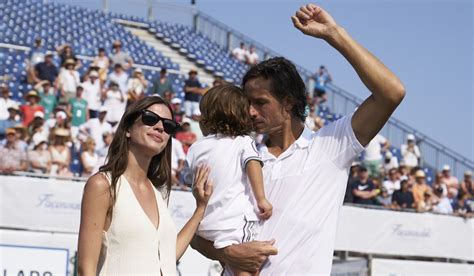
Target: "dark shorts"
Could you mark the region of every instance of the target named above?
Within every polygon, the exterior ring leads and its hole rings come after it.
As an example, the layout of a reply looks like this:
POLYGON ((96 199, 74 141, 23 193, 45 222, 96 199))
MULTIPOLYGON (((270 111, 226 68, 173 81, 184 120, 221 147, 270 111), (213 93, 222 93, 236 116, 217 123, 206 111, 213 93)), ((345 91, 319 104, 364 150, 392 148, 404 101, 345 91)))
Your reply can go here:
POLYGON ((319 97, 321 97, 325 95, 326 93, 326 91, 322 89, 318 88, 314 88, 314 96, 319 97))

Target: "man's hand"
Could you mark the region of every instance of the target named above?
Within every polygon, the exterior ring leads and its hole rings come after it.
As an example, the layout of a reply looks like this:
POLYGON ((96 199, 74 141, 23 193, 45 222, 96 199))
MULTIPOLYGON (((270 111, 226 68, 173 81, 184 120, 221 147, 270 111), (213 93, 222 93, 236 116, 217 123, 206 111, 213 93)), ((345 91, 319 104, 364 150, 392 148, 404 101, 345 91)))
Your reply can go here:
POLYGON ((325 38, 334 30, 337 25, 335 21, 328 12, 317 6, 313 4, 310 4, 303 6, 296 12, 295 16, 292 16, 292 20, 295 27, 305 34, 318 38, 325 38))
POLYGON ((268 258, 271 255, 277 255, 278 251, 273 245, 275 242, 275 240, 268 241, 256 241, 233 245, 221 249, 222 257, 222 261, 227 264, 238 269, 250 272, 258 272, 262 265, 268 258))

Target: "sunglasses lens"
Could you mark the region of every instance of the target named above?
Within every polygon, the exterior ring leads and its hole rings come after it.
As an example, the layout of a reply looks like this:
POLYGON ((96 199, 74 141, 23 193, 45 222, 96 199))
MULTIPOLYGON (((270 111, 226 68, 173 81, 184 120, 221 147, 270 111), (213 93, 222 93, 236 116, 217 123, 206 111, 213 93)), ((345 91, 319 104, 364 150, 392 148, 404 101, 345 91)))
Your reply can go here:
POLYGON ((177 129, 178 126, 177 123, 171 120, 164 119, 163 121, 163 125, 165 132, 171 135, 175 133, 177 129))
POLYGON ((154 126, 159 120, 159 119, 155 114, 148 112, 144 112, 142 115, 142 121, 145 125, 150 126, 154 126))

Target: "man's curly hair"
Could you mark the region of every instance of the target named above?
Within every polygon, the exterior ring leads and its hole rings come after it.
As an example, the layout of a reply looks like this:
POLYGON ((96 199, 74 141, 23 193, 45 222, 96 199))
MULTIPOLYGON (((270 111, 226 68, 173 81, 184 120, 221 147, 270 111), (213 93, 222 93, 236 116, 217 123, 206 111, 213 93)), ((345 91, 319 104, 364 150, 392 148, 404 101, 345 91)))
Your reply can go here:
POLYGON ((209 134, 220 134, 233 137, 250 134, 252 130, 252 123, 249 111, 249 102, 242 89, 236 86, 227 84, 211 88, 202 98, 200 102, 201 119, 200 123, 209 131, 209 134))

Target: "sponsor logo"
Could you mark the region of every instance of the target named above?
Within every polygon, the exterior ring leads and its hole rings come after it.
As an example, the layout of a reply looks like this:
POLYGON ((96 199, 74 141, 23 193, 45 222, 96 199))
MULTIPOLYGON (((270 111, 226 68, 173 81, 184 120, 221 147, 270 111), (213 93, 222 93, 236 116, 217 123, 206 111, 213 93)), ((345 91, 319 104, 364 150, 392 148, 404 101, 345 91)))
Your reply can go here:
POLYGON ((362 191, 367 189, 368 187, 368 185, 361 185, 363 186, 358 186, 358 190, 362 190, 362 191))
POLYGON ((38 202, 36 206, 36 207, 52 209, 74 210, 80 210, 81 206, 81 204, 76 202, 68 202, 58 201, 54 199, 54 194, 43 194, 38 197, 38 202))
POLYGON ((431 236, 431 231, 429 228, 417 229, 408 228, 407 226, 403 226, 402 224, 395 224, 397 225, 393 225, 392 234, 400 237, 404 237, 425 238, 430 238, 431 236))

